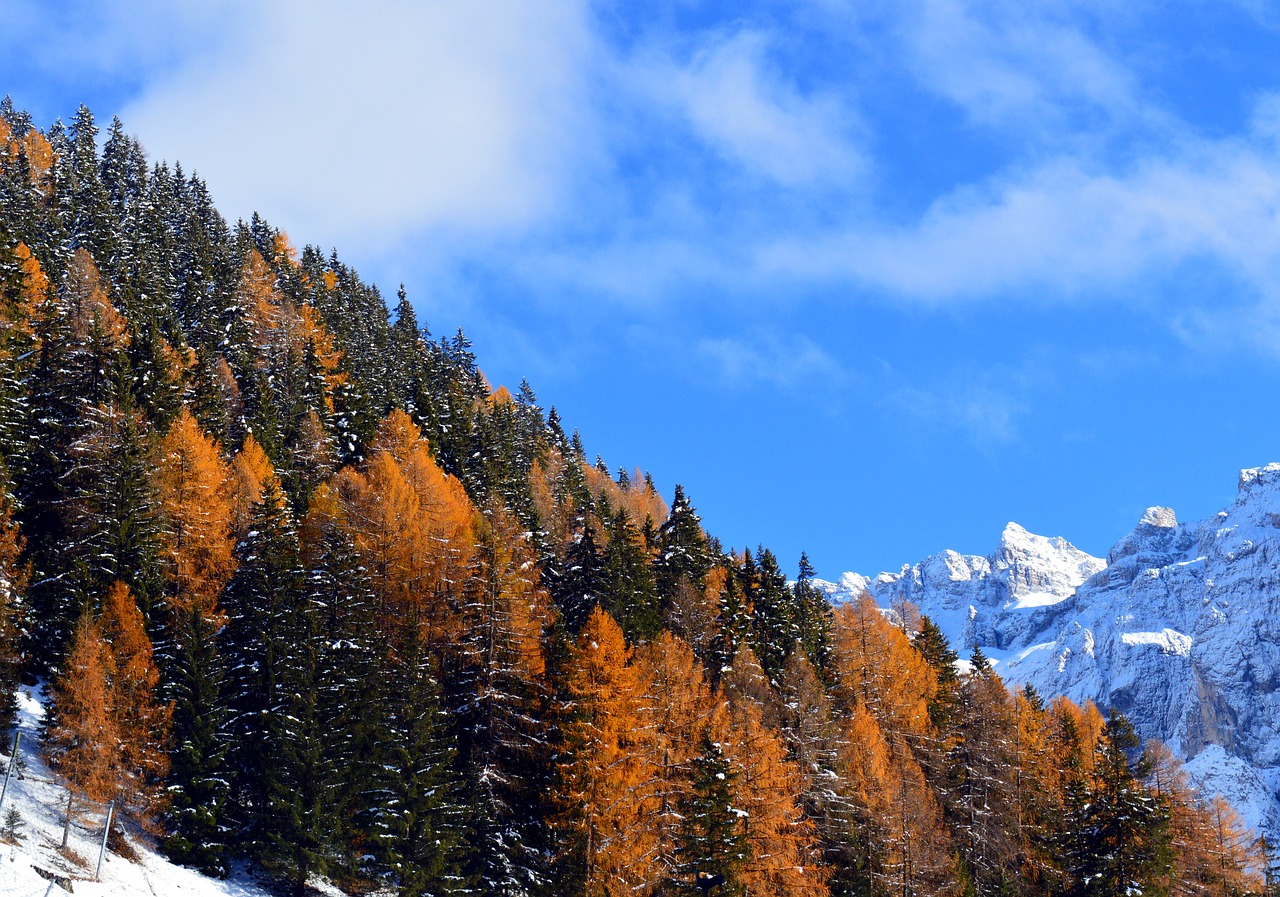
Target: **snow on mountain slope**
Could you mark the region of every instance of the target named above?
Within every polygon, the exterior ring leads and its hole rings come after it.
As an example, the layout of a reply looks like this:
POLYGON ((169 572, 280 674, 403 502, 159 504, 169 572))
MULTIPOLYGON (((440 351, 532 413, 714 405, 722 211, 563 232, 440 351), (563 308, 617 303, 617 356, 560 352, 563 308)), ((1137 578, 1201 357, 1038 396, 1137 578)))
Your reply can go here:
POLYGON ((1169 508, 1151 508, 1111 550, 1105 562, 1086 555, 1061 539, 1045 539, 1010 523, 991 557, 964 557, 948 551, 873 580, 847 573, 838 584, 823 584, 834 600, 848 599, 865 588, 884 607, 906 598, 938 622, 963 657, 980 645, 1010 684, 1032 683, 1043 696, 1063 695, 1123 710, 1144 736, 1160 738, 1189 760, 1189 770, 1206 790, 1223 793, 1239 807, 1250 823, 1275 836, 1280 830, 1280 643, 1280 463, 1241 472, 1235 505, 1208 520, 1183 525, 1169 508))
MULTIPOLYGON (((71 829, 67 852, 60 851, 66 794, 39 755, 39 729, 43 711, 38 690, 23 687, 19 692, 20 757, 0 811, 0 829, 8 829, 11 811, 18 811, 17 838, 0 840, 0 897, 54 897, 66 894, 69 886, 78 897, 266 897, 269 892, 242 873, 222 882, 167 862, 143 837, 128 836, 137 856, 131 861, 108 851, 101 866, 101 881, 93 881, 105 821, 102 807, 83 814, 71 829)), ((0 749, 0 780, 7 769, 12 743, 0 749)))

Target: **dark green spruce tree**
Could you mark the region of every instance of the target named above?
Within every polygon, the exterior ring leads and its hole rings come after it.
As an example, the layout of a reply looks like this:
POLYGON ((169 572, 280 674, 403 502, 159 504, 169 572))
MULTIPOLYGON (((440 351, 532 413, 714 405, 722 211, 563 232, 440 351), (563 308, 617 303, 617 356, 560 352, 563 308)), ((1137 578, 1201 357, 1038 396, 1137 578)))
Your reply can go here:
POLYGON ((595 529, 589 517, 583 521, 582 531, 566 550, 559 573, 552 582, 552 595, 570 631, 577 633, 585 623, 593 609, 600 604, 605 585, 604 578, 603 559, 597 543, 595 529))
POLYGON ((224 607, 228 622, 219 639, 227 667, 228 700, 231 710, 227 726, 233 740, 229 760, 233 784, 232 823, 237 827, 240 845, 256 858, 270 860, 274 852, 273 831, 277 808, 273 803, 283 785, 280 748, 284 734, 282 717, 289 698, 291 651, 292 637, 288 630, 305 595, 305 575, 300 556, 296 531, 279 486, 272 479, 265 485, 261 501, 255 506, 249 535, 236 548, 238 567, 225 592, 224 607))
POLYGON ((800 633, 794 595, 772 552, 761 545, 757 550, 756 579, 757 584, 753 597, 753 614, 751 634, 751 645, 763 669, 771 681, 776 682, 787 659, 799 640, 800 633))
POLYGON ((230 745, 225 729, 229 713, 225 700, 224 683, 225 671, 215 635, 217 627, 195 608, 186 619, 179 621, 170 693, 174 701, 171 761, 167 785, 170 802, 167 816, 170 832, 164 841, 164 849, 175 861, 195 868, 208 875, 223 877, 230 871, 230 851, 227 813, 230 791, 227 756, 230 745))
POLYGON ((662 621, 653 580, 649 569, 641 535, 635 528, 625 511, 620 509, 608 517, 607 524, 608 543, 602 559, 601 576, 602 607, 616 619, 631 644, 653 639, 661 631, 662 621))
POLYGON ((712 555, 698 515, 686 495, 682 486, 676 485, 666 521, 658 528, 653 569, 656 592, 664 615, 670 613, 677 590, 682 587, 701 589, 712 564, 712 555))
POLYGON ((1140 741, 1131 723, 1122 713, 1113 709, 1096 748, 1094 782, 1086 803, 1077 809, 1076 855, 1071 857, 1074 886, 1071 893, 1083 897, 1131 897, 1162 894, 1161 883, 1169 871, 1171 859, 1168 842, 1169 808, 1142 784, 1149 771, 1149 762, 1139 753, 1140 741))
POLYGON ((835 661, 832 640, 832 630, 834 626, 834 611, 826 595, 813 584, 815 571, 806 554, 802 552, 799 563, 798 578, 793 588, 796 623, 799 633, 800 645, 820 680, 826 685, 830 685, 835 661))
POLYGON ((675 880, 671 883, 673 892, 692 896, 703 894, 697 883, 699 875, 721 876, 723 880, 715 893, 742 897, 745 893, 740 876, 750 856, 743 814, 733 807, 732 787, 737 775, 722 746, 705 731, 701 738, 699 754, 693 760, 691 788, 686 805, 681 808, 683 820, 676 849, 677 861, 675 880))

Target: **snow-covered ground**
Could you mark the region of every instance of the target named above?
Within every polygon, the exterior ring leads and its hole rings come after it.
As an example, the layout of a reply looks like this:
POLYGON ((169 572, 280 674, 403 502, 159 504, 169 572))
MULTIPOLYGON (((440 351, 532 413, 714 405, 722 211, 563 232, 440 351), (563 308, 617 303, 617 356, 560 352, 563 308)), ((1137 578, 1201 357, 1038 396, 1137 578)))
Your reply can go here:
MULTIPOLYGON (((12 809, 20 815, 19 836, 13 843, 0 843, 0 897, 57 897, 66 893, 61 882, 68 883, 78 897, 248 897, 266 897, 267 892, 242 871, 227 880, 215 880, 167 861, 146 837, 131 831, 127 837, 137 856, 133 861, 107 852, 102 864, 100 881, 93 880, 105 821, 105 808, 89 810, 72 826, 66 855, 60 850, 67 793, 40 757, 39 727, 44 711, 38 689, 24 687, 19 690, 19 760, 0 811, 0 830, 5 829, 12 809)), ((0 774, 8 768, 11 740, 0 752, 0 774)))

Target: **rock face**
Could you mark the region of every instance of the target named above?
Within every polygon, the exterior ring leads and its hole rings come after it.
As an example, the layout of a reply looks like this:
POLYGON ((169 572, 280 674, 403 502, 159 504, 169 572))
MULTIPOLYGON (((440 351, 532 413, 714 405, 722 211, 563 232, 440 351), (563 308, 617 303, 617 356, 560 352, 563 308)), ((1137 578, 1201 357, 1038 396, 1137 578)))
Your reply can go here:
POLYGON ((1116 543, 1105 561, 1080 552, 1064 540, 1040 538, 1010 523, 991 557, 966 557, 948 551, 872 580, 850 574, 826 587, 834 600, 846 600, 866 589, 884 607, 906 598, 939 623, 963 657, 979 645, 1010 684, 1032 683, 1043 696, 1062 695, 1125 711, 1143 736, 1161 739, 1188 760, 1188 769, 1206 790, 1224 793, 1253 825, 1273 837, 1280 835, 1280 509, 1280 464, 1242 471, 1235 505, 1207 520, 1186 525, 1168 508, 1150 507, 1131 532, 1116 543))

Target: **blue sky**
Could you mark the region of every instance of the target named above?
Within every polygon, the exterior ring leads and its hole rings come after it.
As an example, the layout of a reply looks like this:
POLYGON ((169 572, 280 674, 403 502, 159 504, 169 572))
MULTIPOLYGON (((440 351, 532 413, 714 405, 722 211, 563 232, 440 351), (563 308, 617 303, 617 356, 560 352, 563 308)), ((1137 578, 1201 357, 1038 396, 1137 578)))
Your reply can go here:
POLYGON ((87 102, 104 124, 117 114, 151 153, 202 173, 229 218, 258 210, 300 242, 332 246, 389 296, 403 280, 423 319, 439 334, 464 326, 493 382, 529 381, 610 465, 649 468, 666 494, 680 481, 725 545, 770 545, 790 569, 803 548, 823 575, 891 569, 945 547, 986 554, 1009 519, 1101 554, 1152 504, 1171 505, 1184 520, 1210 515, 1233 499, 1237 469, 1280 459, 1280 6, 1247 0, 979 2, 960 0, 812 0, 792 3, 310 2, 215 0, 195 7, 138 0, 105 4, 10 1, 0 63, 0 88, 45 124, 87 102))

